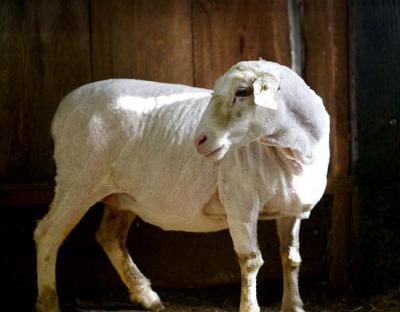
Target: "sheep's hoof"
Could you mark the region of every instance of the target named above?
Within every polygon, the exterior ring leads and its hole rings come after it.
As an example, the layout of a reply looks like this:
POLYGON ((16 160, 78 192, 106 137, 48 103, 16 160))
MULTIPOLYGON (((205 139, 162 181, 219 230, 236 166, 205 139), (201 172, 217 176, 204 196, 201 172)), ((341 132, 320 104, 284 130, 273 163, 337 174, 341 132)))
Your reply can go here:
POLYGON ((40 302, 37 302, 35 308, 36 308, 36 312, 61 312, 58 306, 55 306, 49 307, 45 305, 40 302))
POLYGON ((247 305, 245 306, 241 306, 240 308, 240 312, 260 312, 260 307, 257 305, 247 305))
POLYGON ((156 292, 155 292, 150 288, 144 290, 139 293, 132 293, 130 296, 130 300, 133 302, 141 304, 144 308, 153 311, 159 311, 164 309, 165 308, 161 300, 156 292))
POLYGON ((295 307, 291 306, 293 307, 286 307, 282 308, 282 312, 305 312, 305 310, 301 307, 297 307, 293 306, 295 307))
POLYGON ((41 294, 38 298, 36 304, 36 312, 60 312, 56 290, 52 288, 48 287, 44 287, 41 292, 41 294))
POLYGON ((165 309, 165 307, 161 301, 159 301, 157 302, 152 304, 152 306, 148 307, 149 310, 154 311, 160 311, 164 309, 165 309))

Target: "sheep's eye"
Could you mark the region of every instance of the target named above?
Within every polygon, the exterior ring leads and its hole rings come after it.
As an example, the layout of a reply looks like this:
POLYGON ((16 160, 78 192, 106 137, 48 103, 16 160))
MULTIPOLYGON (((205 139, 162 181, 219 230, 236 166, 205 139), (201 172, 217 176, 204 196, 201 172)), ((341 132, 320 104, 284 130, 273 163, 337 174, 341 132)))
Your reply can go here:
POLYGON ((238 97, 246 97, 251 95, 253 91, 253 89, 249 87, 239 87, 236 91, 235 96, 238 97))

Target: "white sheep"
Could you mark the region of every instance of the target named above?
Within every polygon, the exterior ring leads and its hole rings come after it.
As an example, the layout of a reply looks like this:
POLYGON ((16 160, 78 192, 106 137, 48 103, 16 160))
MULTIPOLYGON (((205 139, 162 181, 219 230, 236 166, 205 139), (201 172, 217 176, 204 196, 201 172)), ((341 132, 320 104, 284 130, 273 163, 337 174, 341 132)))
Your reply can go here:
POLYGON ((276 219, 281 248, 284 280, 283 312, 304 312, 297 281, 300 262, 299 247, 300 220, 307 217, 324 192, 329 158, 329 118, 319 97, 290 69, 272 62, 258 61, 237 63, 217 81, 212 95, 210 90, 179 85, 133 80, 110 80, 97 82, 82 86, 65 97, 61 102, 52 124, 57 172, 55 197, 48 213, 39 223, 34 233, 37 249, 38 297, 36 307, 39 312, 59 312, 56 288, 55 264, 58 250, 62 242, 91 206, 100 201, 106 204, 103 219, 96 236, 129 291, 131 300, 153 311, 163 308, 160 299, 129 256, 125 243, 130 225, 136 216, 163 229, 196 232, 210 232, 229 228, 242 273, 242 286, 240 312, 259 312, 256 295, 256 275, 263 262, 257 243, 257 219, 276 219))

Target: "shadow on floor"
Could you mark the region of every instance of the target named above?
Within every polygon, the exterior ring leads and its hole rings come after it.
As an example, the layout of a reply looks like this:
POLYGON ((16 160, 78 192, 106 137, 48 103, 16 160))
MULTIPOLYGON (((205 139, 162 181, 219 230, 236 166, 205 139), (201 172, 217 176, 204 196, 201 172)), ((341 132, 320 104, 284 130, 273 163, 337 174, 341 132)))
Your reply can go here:
MULTIPOLYGON (((306 312, 400 312, 400 287, 368 298, 360 299, 347 296, 329 295, 324 284, 314 281, 304 281, 300 284, 306 312)), ((237 286, 220 286, 203 289, 156 289, 167 308, 163 312, 239 312, 240 288, 237 286)), ((144 310, 130 303, 125 289, 121 289, 92 291, 81 289, 70 290, 69 293, 60 293, 60 299, 62 312, 104 312, 108 311, 131 312, 143 312, 144 310)), ((281 288, 281 281, 271 280, 258 286, 258 298, 261 308, 261 312, 280 312, 281 288)), ((33 292, 31 297, 22 296, 25 292, 8 292, 2 303, 1 311, 30 312, 34 311, 33 304, 35 294, 33 292)))
MULTIPOLYGON (((235 286, 225 286, 202 289, 171 289, 158 291, 166 307, 165 312, 238 312, 240 293, 239 287, 235 286)), ((369 311, 380 312, 400 312, 400 288, 366 299, 357 299, 341 296, 332 297, 327 295, 323 285, 316 285, 315 283, 311 285, 303 285, 303 297, 306 311, 311 312, 365 312, 369 311)), ((78 297, 74 299, 70 298, 65 301, 66 312, 92 312, 113 311, 128 312, 145 311, 127 302, 128 298, 124 290, 119 291, 107 292, 100 291, 96 294, 92 294, 78 297)), ((258 291, 258 297, 261 308, 261 312, 280 312, 281 285, 279 281, 275 281, 265 285, 260 285, 258 291)))

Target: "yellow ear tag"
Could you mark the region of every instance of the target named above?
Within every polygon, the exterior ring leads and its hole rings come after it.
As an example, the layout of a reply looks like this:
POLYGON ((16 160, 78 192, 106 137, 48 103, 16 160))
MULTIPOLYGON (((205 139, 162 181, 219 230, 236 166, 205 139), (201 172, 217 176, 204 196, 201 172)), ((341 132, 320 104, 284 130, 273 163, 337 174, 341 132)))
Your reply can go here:
POLYGON ((274 90, 268 87, 268 85, 264 82, 263 82, 261 78, 259 78, 254 81, 253 85, 254 93, 254 100, 256 105, 258 105, 271 109, 276 110, 277 108, 277 103, 274 98, 274 90))

